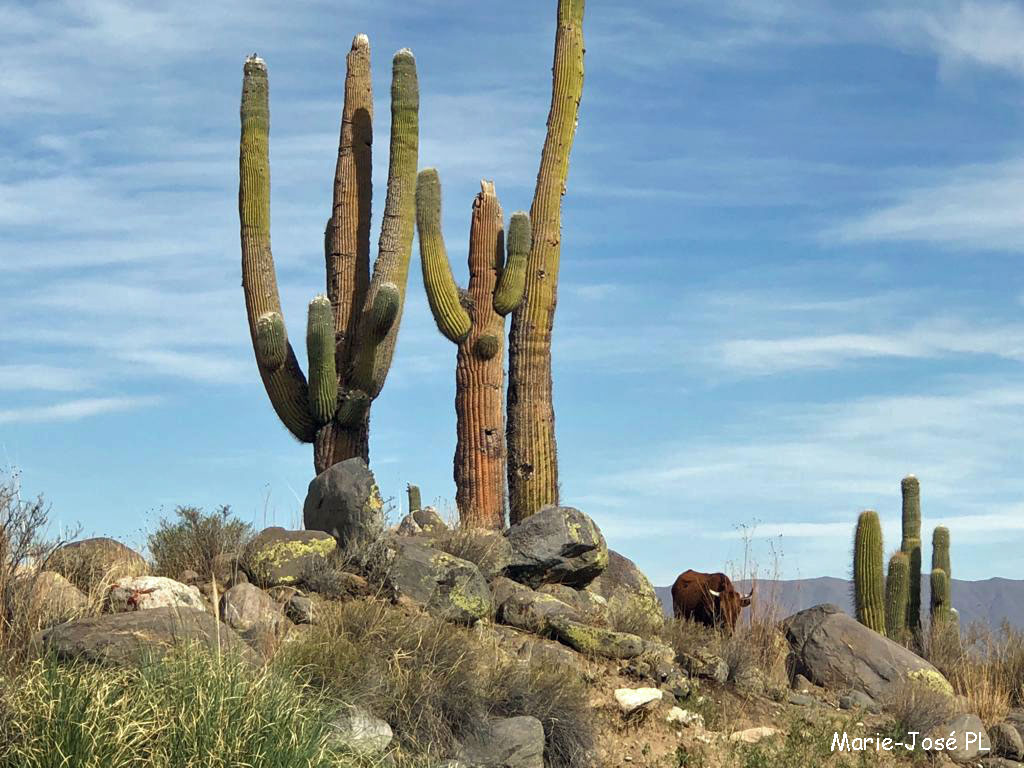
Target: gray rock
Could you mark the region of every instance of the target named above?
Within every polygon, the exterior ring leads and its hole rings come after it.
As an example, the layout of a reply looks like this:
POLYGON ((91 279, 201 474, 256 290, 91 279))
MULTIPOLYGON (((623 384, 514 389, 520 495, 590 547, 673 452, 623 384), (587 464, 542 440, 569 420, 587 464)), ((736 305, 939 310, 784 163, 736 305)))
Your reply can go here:
POLYGON ((1024 709, 1012 709, 1007 715, 1004 721, 1014 727, 1024 739, 1024 709))
POLYGON ((647 631, 653 634, 663 626, 665 617, 663 607, 651 583, 633 561, 614 551, 608 550, 608 565, 602 573, 592 581, 587 590, 604 598, 611 613, 628 613, 640 616, 649 625, 647 631))
POLYGON ((359 549, 379 539, 385 527, 385 522, 381 497, 373 475, 362 459, 357 457, 343 461, 328 468, 310 482, 303 509, 304 525, 306 529, 323 531, 335 536, 341 549, 359 549))
POLYGON ((796 673, 805 675, 812 683, 834 690, 852 689, 862 691, 877 700, 883 699, 906 681, 917 681, 953 695, 951 685, 932 665, 905 648, 869 629, 831 604, 824 604, 796 613, 785 620, 784 625, 796 673))
POLYGON ((394 599, 407 598, 437 617, 459 623, 472 624, 491 615, 492 608, 490 591, 486 581, 475 564, 424 545, 412 539, 393 536, 387 543, 387 562, 383 576, 386 588, 394 599))
POLYGON ((152 609, 162 607, 182 607, 205 611, 206 606, 199 588, 187 585, 169 578, 152 576, 138 576, 134 577, 123 577, 112 584, 106 596, 106 607, 113 612, 121 612, 152 609))
POLYGON ((857 690, 850 690, 839 697, 839 707, 844 710, 862 710, 873 714, 877 714, 881 712, 881 707, 877 702, 864 692, 857 690))
POLYGON ((1016 728, 1008 722, 1000 722, 988 729, 994 755, 1017 761, 1024 760, 1024 741, 1016 728))
POLYGON ((490 720, 479 732, 464 742, 458 752, 457 760, 470 768, 544 768, 543 760, 545 743, 543 726, 537 718, 527 716, 490 720))
POLYGON ((803 674, 798 674, 793 677, 791 687, 792 689, 799 692, 807 692, 815 687, 803 674))
POLYGON ((545 634, 549 632, 548 618, 559 616, 575 621, 580 621, 580 616, 572 607, 550 595, 530 590, 514 592, 499 607, 497 612, 499 621, 522 630, 538 634, 545 634))
POLYGON ((789 704, 806 707, 814 706, 817 702, 815 698, 808 694, 800 693, 795 691, 791 691, 787 695, 786 699, 789 704))
POLYGON ((52 571, 43 571, 37 574, 22 575, 15 577, 14 586, 17 596, 19 610, 39 622, 38 627, 45 628, 82 615, 87 610, 89 601, 85 594, 59 573, 52 571))
POLYGON ((449 527, 445 523, 432 505, 410 512, 413 519, 422 533, 429 535, 437 535, 449 531, 449 527))
POLYGON ((573 667, 579 664, 580 658, 573 650, 557 642, 541 638, 526 638, 519 647, 516 657, 522 661, 532 661, 547 667, 558 668, 573 667))
POLYGON ((1005 758, 993 756, 982 758, 979 764, 982 768, 1021 768, 1023 764, 1019 762, 1005 758))
POLYGON ((615 659, 630 659, 639 656, 643 651, 643 640, 639 636, 586 625, 560 616, 549 616, 548 626, 557 639, 581 653, 615 659))
POLYGON ((529 592, 530 588, 524 585, 502 576, 498 576, 490 581, 490 587, 492 598, 492 603, 498 611, 501 605, 513 594, 519 592, 529 592))
POLYGON ((761 696, 765 694, 766 686, 765 674, 759 669, 751 664, 740 668, 733 676, 732 682, 738 692, 747 696, 761 696))
POLYGON ((220 623, 212 613, 186 608, 163 607, 137 612, 109 614, 80 619, 58 625, 41 633, 40 639, 44 648, 53 652, 59 658, 65 660, 80 658, 87 661, 120 665, 136 663, 148 657, 159 656, 176 644, 197 642, 212 652, 236 653, 255 665, 259 660, 252 651, 232 629, 220 623))
POLYGON ((49 556, 44 564, 45 569, 59 573, 88 594, 122 577, 144 575, 148 573, 148 566, 141 555, 118 541, 110 538, 98 537, 69 543, 58 548, 49 556))
POLYGON ((538 592, 551 595, 555 597, 573 608, 582 622, 593 626, 604 627, 609 627, 609 610, 607 601, 601 596, 586 590, 580 590, 561 584, 543 584, 537 590, 538 592))
POLYGON ((260 532, 252 542, 250 552, 244 565, 252 582, 264 588, 282 585, 294 585, 302 582, 306 574, 325 566, 328 558, 337 548, 337 543, 332 536, 319 530, 290 531, 279 527, 271 527, 260 532))
POLYGON ((605 540, 596 524, 587 516, 575 508, 548 506, 509 528, 505 535, 511 547, 509 563, 504 567, 504 575, 535 588, 545 583, 560 583, 582 588, 586 586, 605 570, 608 563, 608 552, 605 540))
POLYGON ((972 714, 964 714, 956 717, 948 722, 933 729, 927 735, 933 739, 940 738, 947 740, 943 753, 955 762, 960 764, 973 762, 981 757, 991 755, 992 744, 979 717, 972 714), (955 746, 950 745, 949 739, 955 739, 955 746))
POLYGON ((384 752, 392 741, 393 733, 389 724, 364 709, 357 707, 351 707, 343 711, 331 721, 329 739, 334 745, 364 756, 374 756, 384 752))
POLYGON ((278 624, 284 619, 280 606, 267 593, 251 584, 241 583, 227 590, 221 597, 219 609, 222 620, 236 631, 244 632, 262 623, 278 624))
POLYGON ((692 676, 712 680, 723 685, 728 679, 729 675, 729 665, 719 656, 704 648, 697 648, 690 652, 683 654, 681 661, 687 672, 692 676))
POLYGON ((290 620, 296 624, 315 624, 314 607, 313 601, 308 597, 301 595, 294 595, 287 600, 284 604, 284 610, 285 614, 290 620))

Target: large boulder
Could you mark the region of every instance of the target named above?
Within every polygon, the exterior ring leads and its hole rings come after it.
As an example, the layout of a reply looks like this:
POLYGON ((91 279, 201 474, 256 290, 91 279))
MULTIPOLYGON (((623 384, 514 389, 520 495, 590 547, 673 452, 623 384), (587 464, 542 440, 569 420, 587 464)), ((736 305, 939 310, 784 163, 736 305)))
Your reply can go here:
POLYGON ((542 723, 534 717, 528 716, 492 719, 462 744, 456 759, 468 768, 543 768, 545 739, 542 723))
POLYGON ((82 615, 87 611, 89 602, 85 594, 60 574, 53 571, 43 571, 36 574, 28 574, 16 577, 14 585, 18 593, 18 620, 32 620, 36 628, 44 628, 82 615))
POLYGON ((260 532, 253 541, 244 566, 250 579, 255 583, 263 587, 283 585, 293 585, 301 582, 307 573, 313 572, 325 565, 329 556, 337 549, 337 543, 332 535, 318 530, 306 530, 292 531, 277 527, 270 527, 260 532))
POLYGON ((65 661, 78 658, 93 662, 117 664, 131 664, 161 655, 169 648, 179 644, 197 643, 212 652, 236 653, 253 664, 258 663, 258 658, 233 630, 218 621, 212 613, 188 608, 162 607, 150 610, 102 615, 64 623, 39 633, 43 647, 65 661))
POLYGON ((608 603, 603 597, 587 590, 580 590, 561 584, 544 584, 536 590, 541 593, 551 595, 575 609, 581 621, 594 626, 609 627, 610 617, 608 603))
POLYGON ((243 633, 261 624, 268 624, 276 627, 286 620, 281 606, 262 590, 249 583, 239 583, 226 591, 220 599, 220 614, 223 621, 236 631, 243 633))
POLYGON ((107 596, 107 606, 114 612, 149 610, 162 607, 183 608, 205 611, 206 605, 199 589, 166 577, 148 576, 123 577, 112 584, 107 596))
POLYGON ((59 573, 87 594, 122 577, 148 574, 148 566, 141 555, 115 539, 100 537, 71 542, 60 547, 49 556, 44 564, 45 569, 59 573))
POLYGON ((961 714, 945 723, 930 730, 926 736, 933 740, 942 739, 943 745, 940 751, 954 762, 959 764, 974 763, 980 758, 990 756, 992 752, 992 744, 980 718, 973 714, 961 714))
POLYGON ((535 588, 545 583, 559 583, 581 588, 585 587, 604 571, 608 563, 608 549, 604 538, 596 524, 586 515, 572 507, 548 506, 508 529, 505 535, 511 547, 508 564, 504 568, 504 575, 535 588))
POLYGON ((549 616, 547 622, 551 631, 557 639, 580 653, 614 659, 630 659, 639 656, 644 650, 643 640, 639 636, 586 625, 561 616, 549 616))
POLYGON ((579 622, 582 618, 574 608, 551 595, 529 590, 513 592, 498 608, 497 619, 503 623, 536 634, 546 634, 549 630, 548 621, 551 617, 560 616, 579 622))
POLYGON ((386 526, 382 500, 372 472, 361 458, 356 457, 331 466, 310 482, 303 509, 304 526, 308 529, 326 532, 335 537, 342 549, 357 550, 377 540, 386 526))
POLYGON ((610 614, 622 616, 627 615, 635 617, 634 621, 641 625, 647 625, 644 629, 653 634, 664 625, 664 610, 652 584, 633 561, 614 551, 609 549, 607 567, 586 589, 607 600, 610 614))
POLYGON ((861 691, 876 700, 883 701, 908 682, 925 684, 952 695, 951 685, 930 663, 898 644, 864 626, 832 604, 823 604, 794 614, 785 620, 784 627, 790 646, 794 673, 803 674, 813 683, 829 689, 861 691))
POLYGON ((393 599, 407 598, 424 608, 428 613, 446 620, 470 625, 491 615, 491 597, 488 584, 475 564, 430 547, 413 539, 393 535, 386 543, 386 562, 383 573, 384 587, 390 591, 393 599))

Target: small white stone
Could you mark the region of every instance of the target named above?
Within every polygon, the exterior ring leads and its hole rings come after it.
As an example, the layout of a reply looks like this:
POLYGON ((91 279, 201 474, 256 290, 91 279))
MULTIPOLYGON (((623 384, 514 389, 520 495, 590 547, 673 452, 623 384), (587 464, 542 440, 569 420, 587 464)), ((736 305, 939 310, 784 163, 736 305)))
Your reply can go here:
POLYGON ((615 698, 622 713, 628 715, 642 708, 651 706, 661 700, 663 696, 662 691, 656 688, 645 687, 636 689, 626 688, 616 689, 614 693, 615 698))
POLYGON ((704 728, 704 721, 702 715, 676 706, 671 708, 666 718, 667 722, 686 726, 690 726, 694 725, 699 728, 704 728))
POLYGON ((762 740, 779 734, 781 732, 777 728, 765 726, 760 726, 746 729, 741 731, 733 732, 729 737, 729 741, 736 742, 741 742, 750 744, 754 744, 762 740))

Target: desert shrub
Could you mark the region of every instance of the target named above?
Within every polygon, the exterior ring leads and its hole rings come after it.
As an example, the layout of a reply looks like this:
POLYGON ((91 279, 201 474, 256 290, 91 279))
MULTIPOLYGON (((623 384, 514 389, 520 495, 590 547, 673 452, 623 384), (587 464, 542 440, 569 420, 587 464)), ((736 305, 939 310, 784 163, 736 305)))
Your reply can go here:
POLYGON ((508 717, 523 715, 534 716, 543 723, 545 734, 545 761, 547 765, 562 768, 585 768, 593 763, 596 740, 594 717, 588 702, 587 689, 580 674, 571 668, 538 661, 527 663, 508 661, 492 666, 488 676, 487 694, 492 714, 508 717))
POLYGON ((923 680, 908 680, 893 687, 880 703, 886 712, 894 718, 894 732, 901 737, 912 731, 925 733, 961 712, 961 708, 954 697, 923 680))
POLYGON ((719 653, 726 662, 730 671, 730 680, 735 680, 752 668, 759 670, 764 676, 765 682, 771 687, 785 686, 788 681, 787 662, 789 651, 789 644, 776 622, 765 619, 756 619, 738 627, 731 636, 721 636, 719 640, 719 653))
POLYGON ((243 765, 252 768, 309 768, 322 765, 355 765, 354 760, 337 753, 328 741, 328 721, 333 711, 325 700, 301 689, 295 682, 270 669, 256 669, 239 659, 213 655, 195 648, 184 648, 137 668, 118 669, 81 663, 62 664, 50 656, 36 660, 17 677, 7 696, 10 715, 0 732, 0 765, 4 768, 40 768, 60 765, 81 768, 126 768, 143 765, 159 768, 226 768, 243 765))
POLYGON ((1012 705, 1021 703, 1022 684, 1024 684, 1024 634, 1005 623, 996 633, 986 625, 975 622, 961 635, 950 626, 932 628, 927 635, 926 658, 945 675, 957 693, 965 697, 969 709, 977 714, 987 725, 1002 720, 1012 705))
POLYGON ((583 684, 574 671, 512 661, 496 661, 494 648, 486 646, 472 631, 454 626, 424 614, 410 614, 381 600, 369 599, 332 605, 308 634, 283 648, 275 662, 310 685, 342 703, 363 706, 390 723, 401 752, 407 756, 449 758, 459 741, 470 735, 489 716, 533 715, 543 722, 547 743, 546 758, 550 768, 581 768, 592 751, 594 732, 583 684))
POLYGON ((22 499, 17 474, 0 476, 0 671, 23 660, 28 655, 32 635, 39 626, 38 616, 34 615, 42 606, 29 598, 40 572, 40 565, 62 542, 48 540, 45 535, 49 524, 49 508, 42 496, 32 500, 22 499))
POLYGON ((650 638, 658 636, 663 627, 663 622, 652 616, 641 601, 631 597, 615 596, 608 602, 610 627, 616 631, 638 635, 644 638, 650 638))
POLYGON ((434 539, 434 546, 451 555, 473 563, 485 574, 493 573, 502 567, 502 542, 500 533, 463 527, 456 523, 448 530, 443 532, 434 539))
POLYGON ((719 651, 722 638, 721 631, 690 619, 682 618, 674 618, 665 622, 661 632, 661 638, 676 651, 677 658, 703 648, 715 653, 719 651))
POLYGON ((175 520, 161 519, 156 530, 148 537, 148 547, 154 563, 154 574, 178 579, 185 570, 192 570, 205 578, 210 578, 214 572, 216 559, 222 555, 234 556, 236 560, 242 558, 254 535, 252 525, 231 516, 230 506, 225 505, 208 514, 201 509, 189 506, 180 506, 175 509, 175 520))

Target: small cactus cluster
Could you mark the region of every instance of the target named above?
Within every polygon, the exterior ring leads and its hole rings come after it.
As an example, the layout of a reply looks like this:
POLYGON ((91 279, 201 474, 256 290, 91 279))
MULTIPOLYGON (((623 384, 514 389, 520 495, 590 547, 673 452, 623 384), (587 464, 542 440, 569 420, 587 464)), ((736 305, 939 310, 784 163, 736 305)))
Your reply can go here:
MULTIPOLYGON (((853 563, 855 613, 859 622, 903 645, 918 637, 921 629, 921 537, 920 484, 915 476, 907 476, 901 482, 902 504, 902 537, 900 550, 890 556, 886 579, 882 578, 883 548, 881 527, 878 514, 870 510, 860 513, 855 533, 853 563)), ((933 531, 931 583, 931 625, 936 626, 956 620, 956 612, 951 603, 951 571, 949 549, 950 537, 948 528, 939 526, 933 531)))

